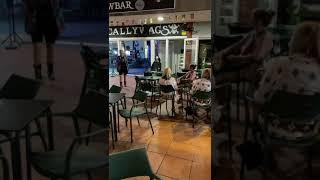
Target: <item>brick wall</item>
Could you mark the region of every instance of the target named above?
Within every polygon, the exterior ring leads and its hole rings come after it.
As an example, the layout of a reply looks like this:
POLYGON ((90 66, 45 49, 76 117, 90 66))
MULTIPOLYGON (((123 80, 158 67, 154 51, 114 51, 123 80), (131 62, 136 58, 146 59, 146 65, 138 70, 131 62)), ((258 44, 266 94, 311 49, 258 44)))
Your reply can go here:
POLYGON ((257 6, 257 0, 239 0, 239 20, 241 24, 249 24, 251 19, 250 20, 252 10, 256 8, 257 6))

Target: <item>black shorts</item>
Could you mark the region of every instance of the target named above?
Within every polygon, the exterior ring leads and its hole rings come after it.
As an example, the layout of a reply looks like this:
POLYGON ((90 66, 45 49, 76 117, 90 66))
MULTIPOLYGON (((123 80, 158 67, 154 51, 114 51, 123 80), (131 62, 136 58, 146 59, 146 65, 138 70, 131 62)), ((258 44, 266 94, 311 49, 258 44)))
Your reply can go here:
POLYGON ((34 31, 31 35, 33 44, 34 43, 42 43, 44 38, 47 44, 54 44, 57 39, 59 32, 57 24, 55 20, 56 19, 46 20, 42 19, 38 21, 37 26, 35 32, 34 31))

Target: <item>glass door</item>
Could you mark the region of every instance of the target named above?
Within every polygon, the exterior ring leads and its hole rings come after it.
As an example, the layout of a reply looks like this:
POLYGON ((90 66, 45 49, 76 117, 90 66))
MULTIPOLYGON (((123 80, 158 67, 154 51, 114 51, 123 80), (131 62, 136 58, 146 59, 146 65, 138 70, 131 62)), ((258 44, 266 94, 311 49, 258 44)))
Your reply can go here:
POLYGON ((188 68, 190 64, 198 65, 198 55, 199 43, 199 39, 197 38, 188 38, 184 40, 184 50, 185 48, 184 55, 184 64, 185 68, 188 68))

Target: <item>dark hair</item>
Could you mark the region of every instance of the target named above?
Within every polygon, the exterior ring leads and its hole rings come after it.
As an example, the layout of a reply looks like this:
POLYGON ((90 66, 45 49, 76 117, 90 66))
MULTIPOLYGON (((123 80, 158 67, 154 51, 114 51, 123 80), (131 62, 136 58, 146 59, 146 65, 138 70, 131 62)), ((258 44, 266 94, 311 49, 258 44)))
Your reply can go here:
POLYGON ((196 65, 192 64, 191 66, 190 64, 190 69, 196 70, 194 69, 196 69, 196 65))
POLYGON ((262 22, 264 26, 268 26, 271 22, 273 17, 274 17, 275 14, 274 11, 261 9, 255 9, 253 12, 253 16, 256 21, 260 21, 262 22))

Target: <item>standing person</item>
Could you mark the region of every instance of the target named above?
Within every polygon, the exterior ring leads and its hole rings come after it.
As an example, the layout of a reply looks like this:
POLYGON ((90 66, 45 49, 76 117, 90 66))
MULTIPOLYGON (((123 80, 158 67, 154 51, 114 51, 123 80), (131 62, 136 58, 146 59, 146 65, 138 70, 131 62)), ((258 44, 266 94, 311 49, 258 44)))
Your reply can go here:
POLYGON ((33 63, 35 74, 35 79, 42 79, 41 60, 41 45, 44 38, 46 43, 46 47, 47 55, 46 53, 47 65, 47 75, 50 80, 55 80, 54 71, 54 45, 60 33, 64 27, 64 23, 62 15, 62 10, 60 7, 60 0, 24 0, 26 8, 26 32, 31 35, 33 46, 33 63))
POLYGON ((153 72, 154 71, 161 72, 161 60, 159 56, 156 56, 155 61, 153 63, 151 68, 153 72))
POLYGON ((128 73, 128 63, 127 58, 123 50, 120 50, 120 56, 118 56, 117 63, 117 69, 119 73, 120 81, 120 86, 123 87, 122 78, 122 74, 124 78, 124 85, 126 88, 126 76, 128 73))

